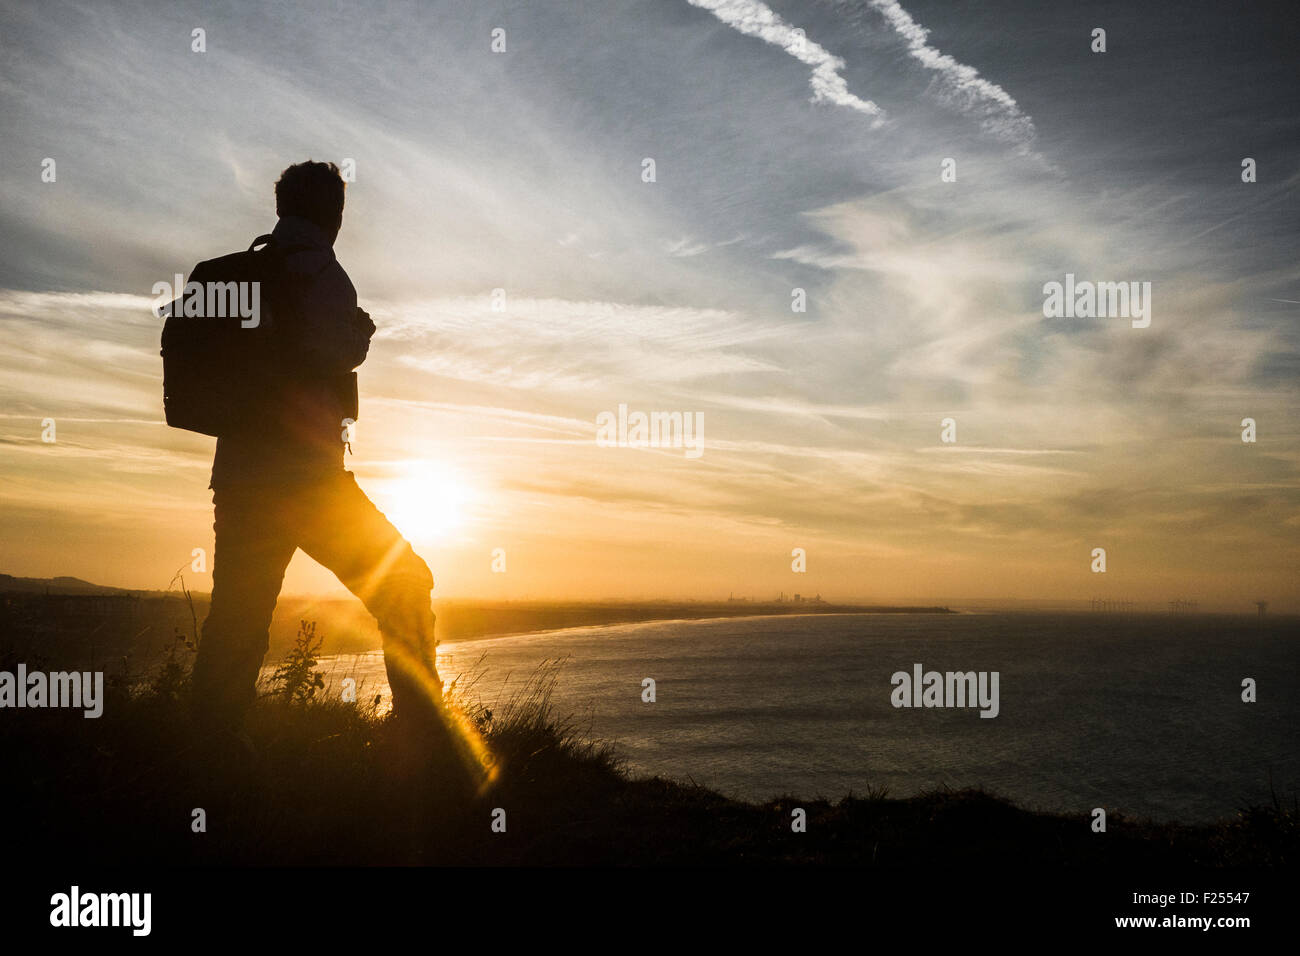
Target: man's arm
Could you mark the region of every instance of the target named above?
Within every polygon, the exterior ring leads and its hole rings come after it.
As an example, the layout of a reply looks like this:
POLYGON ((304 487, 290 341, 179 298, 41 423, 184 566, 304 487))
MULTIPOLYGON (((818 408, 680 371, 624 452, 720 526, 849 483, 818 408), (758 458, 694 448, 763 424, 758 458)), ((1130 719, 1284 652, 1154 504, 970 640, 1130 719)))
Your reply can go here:
POLYGON ((342 267, 332 260, 314 275, 300 273, 293 267, 299 263, 291 261, 288 266, 292 283, 297 287, 298 324, 290 338, 295 363, 306 372, 330 376, 350 372, 365 360, 375 327, 368 314, 358 308, 355 289, 342 267))

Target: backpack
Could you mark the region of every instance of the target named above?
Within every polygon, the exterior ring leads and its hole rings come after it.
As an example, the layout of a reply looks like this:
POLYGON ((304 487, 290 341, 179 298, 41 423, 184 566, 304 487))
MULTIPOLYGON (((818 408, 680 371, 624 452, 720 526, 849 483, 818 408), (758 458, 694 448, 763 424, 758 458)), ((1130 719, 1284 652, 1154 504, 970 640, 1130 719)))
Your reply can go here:
POLYGON ((277 346, 294 315, 294 287, 284 267, 284 258, 301 246, 281 246, 269 235, 261 235, 244 251, 198 263, 172 303, 161 335, 165 418, 169 426, 218 437, 234 434, 254 425, 259 416, 273 406, 284 369, 276 362, 277 346), (258 305, 246 319, 239 306, 258 305))

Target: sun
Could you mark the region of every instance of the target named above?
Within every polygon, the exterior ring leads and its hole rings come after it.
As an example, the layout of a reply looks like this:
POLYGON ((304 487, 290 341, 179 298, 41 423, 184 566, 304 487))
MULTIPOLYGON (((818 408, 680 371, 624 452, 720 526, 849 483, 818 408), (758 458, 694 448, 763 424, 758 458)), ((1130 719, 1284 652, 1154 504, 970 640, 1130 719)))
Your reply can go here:
POLYGON ((425 541, 436 541, 463 526, 467 516, 467 507, 473 497, 468 483, 452 469, 437 463, 423 461, 407 465, 404 476, 386 483, 376 497, 381 508, 389 519, 406 538, 425 541))

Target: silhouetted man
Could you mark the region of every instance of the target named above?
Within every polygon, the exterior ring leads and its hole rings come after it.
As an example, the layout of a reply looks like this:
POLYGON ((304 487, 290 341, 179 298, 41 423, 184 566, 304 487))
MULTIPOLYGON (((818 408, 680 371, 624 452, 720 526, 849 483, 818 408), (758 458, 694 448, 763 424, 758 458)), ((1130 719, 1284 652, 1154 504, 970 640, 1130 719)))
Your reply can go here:
POLYGON ((215 513, 215 548, 211 610, 205 622, 192 678, 196 721, 214 735, 238 733, 268 648, 268 629, 287 565, 298 547, 332 571, 379 620, 395 717, 421 728, 437 726, 441 689, 434 665, 434 618, 429 601, 433 578, 426 564, 358 487, 351 472, 344 469, 345 421, 355 400, 355 369, 366 357, 374 325, 357 304, 356 290, 332 253, 344 206, 344 183, 335 164, 308 162, 287 167, 275 187, 278 222, 272 233, 272 252, 282 260, 278 296, 292 308, 273 310, 269 318, 275 327, 274 375, 254 426, 218 439, 211 479, 215 513))

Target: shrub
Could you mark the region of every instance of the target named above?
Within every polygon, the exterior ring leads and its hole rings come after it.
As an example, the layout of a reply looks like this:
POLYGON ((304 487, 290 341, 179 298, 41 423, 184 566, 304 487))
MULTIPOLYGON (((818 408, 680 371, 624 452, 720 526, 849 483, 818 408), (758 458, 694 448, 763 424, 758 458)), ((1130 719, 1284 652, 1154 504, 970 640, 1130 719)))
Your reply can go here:
POLYGON ((323 690, 325 686, 323 672, 317 670, 318 656, 324 638, 316 636, 316 622, 302 619, 294 645, 276 669, 271 678, 272 694, 282 696, 288 701, 308 703, 313 701, 317 690, 323 690))

